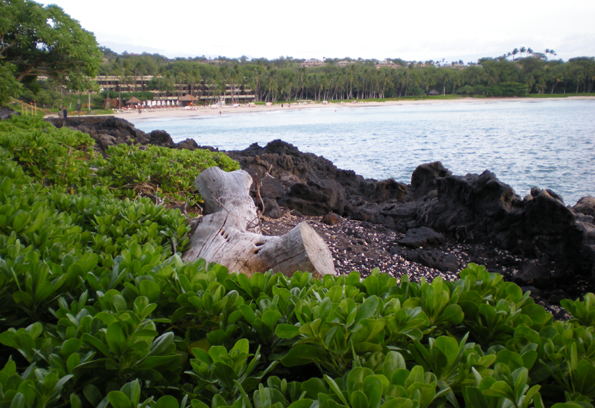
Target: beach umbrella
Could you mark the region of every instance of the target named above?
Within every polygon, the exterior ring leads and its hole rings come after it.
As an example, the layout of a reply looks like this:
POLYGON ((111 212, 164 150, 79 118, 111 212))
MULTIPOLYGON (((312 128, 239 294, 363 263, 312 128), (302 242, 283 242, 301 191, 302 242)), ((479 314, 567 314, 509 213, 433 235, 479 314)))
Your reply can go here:
POLYGON ((126 101, 127 106, 128 105, 133 104, 140 104, 141 102, 138 98, 134 97, 133 97, 126 101))

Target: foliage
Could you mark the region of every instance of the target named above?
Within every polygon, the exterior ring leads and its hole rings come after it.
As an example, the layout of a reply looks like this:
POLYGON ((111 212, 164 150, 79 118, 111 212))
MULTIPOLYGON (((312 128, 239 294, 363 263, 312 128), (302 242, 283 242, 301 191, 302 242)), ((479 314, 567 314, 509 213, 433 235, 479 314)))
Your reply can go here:
POLYGON ((79 131, 73 131, 65 127, 59 129, 37 117, 15 118, 11 121, 0 121, 0 146, 9 152, 23 168, 23 170, 46 185, 56 185, 71 186, 75 184, 89 184, 92 171, 91 167, 95 165, 95 155, 92 148, 94 141, 90 136, 79 131))
POLYGON ((21 84, 16 79, 14 75, 15 67, 11 65, 7 64, 0 63, 0 106, 5 105, 10 101, 11 97, 19 97, 22 92, 22 88, 21 84))
POLYGON ((526 85, 521 84, 512 82, 506 82, 499 84, 490 86, 486 89, 486 93, 491 96, 522 96, 528 93, 528 89, 526 85))
POLYGON ((576 321, 582 325, 587 326, 595 326, 595 295, 592 293, 587 293, 583 298, 582 302, 578 299, 574 301, 567 299, 561 301, 561 305, 572 315, 574 321, 576 321))
POLYGON ((0 123, 0 341, 3 359, 0 374, 0 406, 29 407, 93 406, 100 407, 265 407, 286 408, 497 407, 590 406, 595 398, 595 346, 592 313, 594 294, 587 294, 583 300, 563 302, 574 318, 567 322, 557 321, 516 285, 478 265, 469 264, 454 282, 441 280, 410 282, 406 275, 397 280, 374 269, 364 280, 358 273, 314 279, 310 273, 297 272, 290 278, 270 271, 247 276, 201 260, 185 263, 178 253, 186 248, 189 226, 178 210, 169 210, 144 198, 120 201, 99 180, 109 177, 91 166, 107 165, 90 150, 84 134, 63 130, 63 134, 31 117, 0 123), (46 164, 32 153, 37 150, 78 159, 72 168, 64 157, 46 164), (18 133, 25 141, 13 140, 9 135, 18 133), (39 127, 35 135, 27 135, 27 129, 39 127), (43 138, 50 133, 55 145, 43 138))
POLYGON ((60 186, 73 191, 80 187, 101 186, 111 190, 111 194, 132 199, 147 194, 152 197, 160 197, 172 202, 185 202, 192 207, 200 199, 193 186, 196 175, 208 167, 218 166, 227 171, 239 170, 239 164, 222 153, 199 149, 193 150, 178 150, 152 146, 118 145, 110 147, 106 161, 92 149, 94 140, 87 134, 64 127, 58 129, 40 118, 26 117, 0 122, 0 146, 8 151, 22 167, 25 172, 38 180, 45 186, 60 186))
POLYGON ((197 174, 209 167, 218 166, 227 171, 239 170, 239 164, 222 153, 199 149, 193 150, 178 150, 155 146, 140 146, 120 144, 110 147, 107 152, 108 157, 106 163, 97 171, 99 182, 112 189, 116 189, 113 194, 133 197, 142 192, 160 196, 164 196, 177 201, 185 201, 193 206, 198 198, 193 183, 197 174))
POLYGON ((78 22, 66 14, 62 9, 55 5, 43 6, 30 0, 10 0, 0 2, 1 23, 0 28, 0 89, 10 91, 8 95, 19 96, 15 81, 21 83, 36 91, 36 80, 38 76, 43 75, 66 85, 71 89, 77 90, 90 89, 95 85, 90 79, 95 76, 101 63, 101 55, 93 34, 81 28, 78 22), (14 80, 8 78, 12 70, 14 80))
POLYGON ((323 67, 301 67, 302 60, 283 57, 275 60, 255 59, 248 62, 246 58, 234 59, 219 57, 216 63, 203 57, 171 60, 156 54, 118 54, 104 49, 105 62, 100 69, 100 74, 118 77, 119 85, 116 89, 128 91, 151 90, 157 98, 181 96, 182 92, 207 100, 217 101, 223 93, 233 98, 248 91, 255 96, 256 102, 291 103, 302 100, 323 101, 381 100, 408 97, 424 97, 434 90, 444 96, 466 95, 485 96, 488 88, 495 86, 490 94, 501 96, 523 94, 522 87, 526 85, 528 94, 546 94, 591 93, 595 82, 595 59, 586 57, 574 58, 566 62, 542 59, 541 54, 529 52, 514 60, 507 56, 480 59, 477 64, 453 67, 441 66, 439 61, 410 62, 398 61, 389 67, 376 68, 378 61, 372 60, 351 61, 348 66, 341 66, 329 58, 323 67), (505 83, 515 83, 511 91, 510 86, 497 87, 505 83), (151 80, 137 81, 148 75, 152 76, 151 80), (235 84, 233 91, 227 84, 235 84))

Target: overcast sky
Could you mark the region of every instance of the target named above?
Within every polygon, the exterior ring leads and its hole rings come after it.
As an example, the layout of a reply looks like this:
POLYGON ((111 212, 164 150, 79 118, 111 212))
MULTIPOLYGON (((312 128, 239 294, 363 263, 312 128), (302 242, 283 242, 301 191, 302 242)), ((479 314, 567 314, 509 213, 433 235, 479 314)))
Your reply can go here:
POLYGON ((452 60, 475 61, 481 57, 496 57, 523 46, 530 47, 536 52, 544 52, 546 48, 553 49, 564 60, 579 56, 595 56, 595 0, 500 0, 496 1, 474 0, 427 0, 423 1, 401 0, 348 1, 310 0, 291 1, 277 0, 211 0, 146 0, 142 1, 120 0, 55 0, 41 3, 58 5, 87 30, 94 33, 99 44, 117 52, 142 53, 157 53, 170 57, 216 56, 237 57, 241 56, 275 58, 282 56, 298 58, 401 58, 407 60, 452 60))

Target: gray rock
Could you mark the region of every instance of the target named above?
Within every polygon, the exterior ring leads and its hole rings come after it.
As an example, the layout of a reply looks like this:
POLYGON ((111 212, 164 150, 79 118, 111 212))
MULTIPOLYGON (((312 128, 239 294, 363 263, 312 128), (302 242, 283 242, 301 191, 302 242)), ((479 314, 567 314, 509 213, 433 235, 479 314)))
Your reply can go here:
POLYGON ((422 227, 410 229, 406 232, 406 236, 403 238, 396 241, 400 245, 409 247, 413 248, 424 247, 431 247, 438 246, 444 243, 445 239, 443 235, 439 233, 428 227, 422 227))
POLYGON ((517 282, 521 284, 528 285, 532 285, 536 284, 543 285, 547 282, 552 278, 551 270, 547 268, 547 266, 536 260, 532 260, 524 263, 519 273, 516 277, 517 282))
POLYGON ((16 112, 13 110, 7 107, 0 107, 0 120, 7 120, 12 118, 12 116, 20 116, 21 114, 20 112, 16 112))
POLYGON ((575 206, 572 207, 572 210, 576 213, 580 213, 591 216, 595 217, 595 197, 591 196, 587 196, 580 199, 575 206))
POLYGON ((392 247, 389 251, 392 253, 397 253, 406 259, 444 272, 450 271, 451 272, 455 272, 459 270, 459 265, 456 257, 452 254, 447 254, 437 249, 412 249, 414 250, 400 249, 397 247, 392 247))
POLYGON ((441 162, 434 162, 432 163, 422 164, 416 168, 411 177, 411 187, 413 191, 413 198, 416 199, 425 196, 433 190, 437 190, 436 179, 438 178, 447 177, 453 174, 444 167, 441 162))

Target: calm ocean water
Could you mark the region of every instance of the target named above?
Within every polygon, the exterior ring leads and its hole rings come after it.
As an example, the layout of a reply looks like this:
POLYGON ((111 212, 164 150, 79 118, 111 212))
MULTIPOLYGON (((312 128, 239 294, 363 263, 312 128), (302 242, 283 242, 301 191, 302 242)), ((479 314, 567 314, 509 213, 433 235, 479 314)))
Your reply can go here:
POLYGON ((255 142, 262 146, 277 138, 295 145, 302 151, 324 156, 340 168, 353 170, 364 177, 378 179, 393 178, 400 182, 409 183, 413 170, 422 163, 439 161, 455 174, 480 173, 487 169, 495 173, 500 180, 512 186, 521 197, 527 194, 531 187, 549 188, 562 195, 566 204, 572 205, 584 195, 595 195, 595 100, 524 100, 518 101, 408 105, 345 109, 324 109, 290 110, 188 119, 133 119, 136 127, 147 132, 158 129, 167 131, 176 142, 191 137, 199 144, 212 146, 225 150, 243 149, 255 142))

